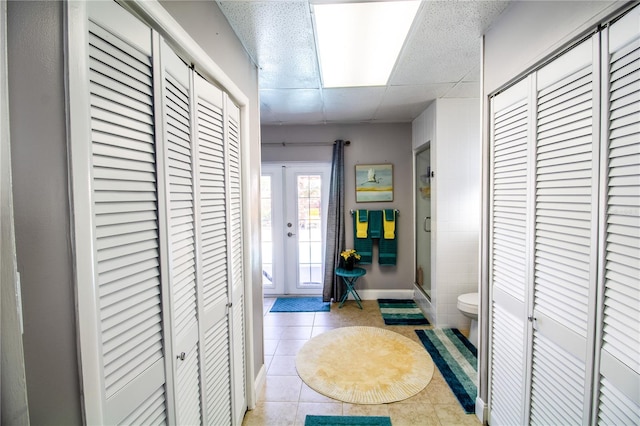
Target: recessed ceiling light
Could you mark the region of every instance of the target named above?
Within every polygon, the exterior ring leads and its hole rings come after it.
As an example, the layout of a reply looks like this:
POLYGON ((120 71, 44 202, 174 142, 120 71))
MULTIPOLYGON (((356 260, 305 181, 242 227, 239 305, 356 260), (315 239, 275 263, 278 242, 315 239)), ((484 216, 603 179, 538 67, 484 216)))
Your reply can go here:
POLYGON ((386 85, 420 4, 420 1, 392 1, 386 2, 330 3, 314 4, 313 9, 319 58, 324 87, 350 87, 386 85))

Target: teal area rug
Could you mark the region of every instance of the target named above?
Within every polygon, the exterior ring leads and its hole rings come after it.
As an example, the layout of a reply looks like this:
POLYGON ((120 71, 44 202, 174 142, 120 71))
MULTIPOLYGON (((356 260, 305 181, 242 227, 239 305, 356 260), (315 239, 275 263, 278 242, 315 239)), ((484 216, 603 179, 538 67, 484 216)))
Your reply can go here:
POLYGON ((359 426, 392 426, 390 417, 378 416, 327 416, 307 415, 305 421, 305 426, 338 426, 342 425, 359 426))
POLYGON ((420 309, 412 299, 378 299, 379 306, 385 325, 430 325, 429 321, 424 316, 420 309))
POLYGON ((477 394, 477 350, 458 329, 434 329, 432 330, 416 330, 418 337, 427 350, 451 389, 467 414, 475 413, 475 401, 477 394))
POLYGON ((277 298, 276 301, 270 310, 270 312, 326 312, 330 311, 330 302, 323 302, 321 297, 293 297, 289 298, 277 298))

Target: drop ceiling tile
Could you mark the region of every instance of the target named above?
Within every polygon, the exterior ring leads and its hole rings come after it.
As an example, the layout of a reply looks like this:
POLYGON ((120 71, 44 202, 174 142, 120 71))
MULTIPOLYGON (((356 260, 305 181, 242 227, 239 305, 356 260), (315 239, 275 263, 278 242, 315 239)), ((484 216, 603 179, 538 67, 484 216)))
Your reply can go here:
POLYGON ((464 77, 462 81, 467 82, 480 82, 480 65, 481 64, 477 63, 474 68, 469 71, 464 77))
POLYGON ((461 82, 456 85, 442 97, 446 98, 480 98, 480 82, 461 82))
POLYGON ((390 86, 385 93, 383 100, 375 116, 375 121, 410 121, 417 116, 434 100, 441 97, 456 85, 453 83, 441 83, 437 84, 418 85, 402 86, 390 86))
POLYGON ((260 67, 259 82, 261 101, 261 122, 273 124, 284 123, 309 124, 326 122, 397 121, 406 122, 416 117, 431 100, 440 97, 467 97, 479 90, 474 83, 479 82, 480 36, 505 9, 510 1, 478 0, 452 1, 424 1, 387 87, 332 89, 321 89, 309 0, 285 0, 235 1, 218 1, 219 6, 247 50, 260 67))
POLYGON ((480 38, 485 28, 504 10, 509 2, 473 1, 451 2, 434 1, 424 3, 399 59, 391 80, 391 85, 421 84, 460 81, 480 62, 480 38))
POLYGON ((325 110, 325 115, 328 121, 342 121, 351 122, 370 121, 374 116, 375 112, 380 104, 385 91, 385 87, 359 87, 357 88, 346 88, 324 89, 323 94, 325 110))
POLYGON ((266 89, 260 91, 260 100, 261 122, 276 123, 288 123, 315 122, 320 123, 324 121, 322 99, 320 89, 279 90, 266 89))
POLYGON ((320 82, 309 5, 307 1, 220 1, 218 4, 249 53, 258 63, 260 69, 259 86, 264 89, 279 88, 319 88, 320 82))

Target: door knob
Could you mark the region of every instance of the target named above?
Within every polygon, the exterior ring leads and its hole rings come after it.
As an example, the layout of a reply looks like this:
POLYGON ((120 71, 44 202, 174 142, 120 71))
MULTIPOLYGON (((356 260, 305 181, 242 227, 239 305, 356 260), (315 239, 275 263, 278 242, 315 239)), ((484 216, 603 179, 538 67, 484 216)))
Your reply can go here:
POLYGON ((186 359, 186 354, 185 352, 181 352, 177 357, 178 360, 184 361, 185 357, 186 359))
POLYGON ((288 232, 287 235, 289 237, 291 237, 295 235, 294 233, 290 232, 288 232))
POLYGON ((430 225, 428 229, 427 226, 427 221, 431 219, 430 217, 425 217, 424 220, 423 224, 423 228, 424 232, 431 232, 430 225))

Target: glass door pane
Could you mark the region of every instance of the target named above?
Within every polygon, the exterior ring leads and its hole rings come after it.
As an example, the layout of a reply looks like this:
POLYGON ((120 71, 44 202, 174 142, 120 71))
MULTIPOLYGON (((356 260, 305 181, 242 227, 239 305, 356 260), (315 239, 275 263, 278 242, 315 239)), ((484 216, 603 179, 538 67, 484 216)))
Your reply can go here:
POLYGON ((322 288, 323 280, 323 258, 324 236, 322 232, 323 224, 321 213, 322 205, 322 175, 316 174, 297 175, 298 236, 298 288, 322 288))
POLYGON ((263 288, 273 290, 275 287, 273 280, 273 230, 272 225, 273 221, 272 206, 272 177, 269 175, 263 175, 261 178, 261 219, 262 241, 262 280, 263 288))
POLYGON ((416 186, 417 190, 416 199, 416 282, 423 291, 428 299, 431 300, 431 178, 430 155, 430 147, 428 147, 416 154, 416 186))

